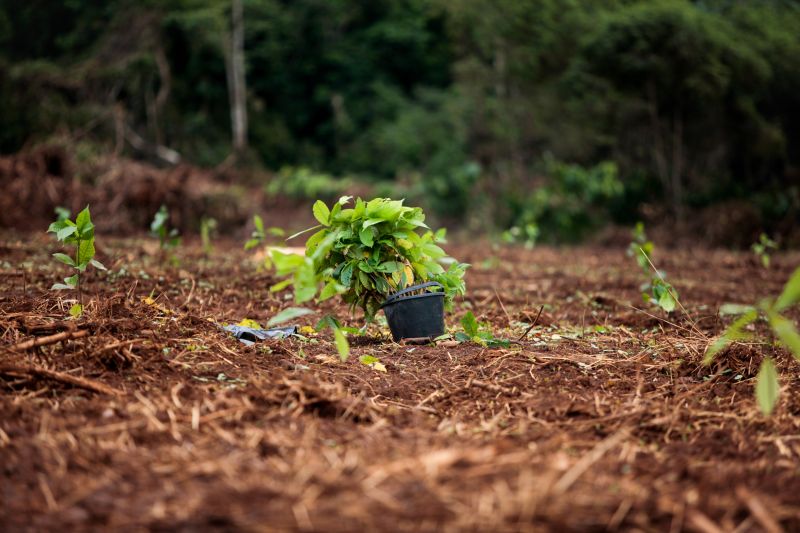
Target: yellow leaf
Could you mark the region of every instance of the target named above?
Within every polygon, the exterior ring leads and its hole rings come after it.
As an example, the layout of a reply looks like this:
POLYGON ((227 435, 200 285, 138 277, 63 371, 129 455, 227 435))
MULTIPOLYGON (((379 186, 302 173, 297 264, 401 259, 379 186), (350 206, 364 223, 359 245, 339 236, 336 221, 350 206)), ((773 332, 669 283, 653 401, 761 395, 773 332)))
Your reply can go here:
POLYGON ((414 281, 414 275, 413 270, 410 265, 405 265, 404 270, 404 271, 406 278, 406 286, 410 286, 413 285, 414 281))
POLYGON ((240 321, 237 325, 239 326, 246 327, 254 329, 263 329, 261 325, 256 321, 248 318, 244 318, 244 319, 240 321))
POLYGON ((317 334, 316 330, 312 327, 307 325, 300 327, 299 331, 301 335, 310 336, 316 336, 317 334))

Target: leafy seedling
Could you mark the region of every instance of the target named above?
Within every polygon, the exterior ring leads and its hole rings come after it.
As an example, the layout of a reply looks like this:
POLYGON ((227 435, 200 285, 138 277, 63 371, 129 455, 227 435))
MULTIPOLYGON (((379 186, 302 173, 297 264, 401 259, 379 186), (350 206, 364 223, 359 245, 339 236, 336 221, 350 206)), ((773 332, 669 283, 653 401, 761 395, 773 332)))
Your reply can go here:
POLYGON ((769 268, 771 259, 770 255, 770 251, 777 251, 778 247, 777 243, 768 237, 765 233, 761 233, 759 237, 759 241, 751 245, 751 249, 761 262, 764 268, 769 268))
POLYGON ((216 219, 209 217, 203 217, 201 220, 200 233, 203 251, 206 257, 210 257, 213 252, 212 238, 218 226, 216 219))
POLYGON ((49 226, 48 233, 55 233, 57 240, 65 244, 74 246, 74 258, 64 253, 58 253, 52 254, 56 259, 74 269, 74 274, 64 279, 64 283, 57 283, 53 285, 52 290, 61 290, 78 289, 78 303, 73 305, 69 312, 71 316, 78 317, 83 313, 83 304, 81 282, 81 275, 90 264, 99 270, 107 270, 105 266, 94 258, 95 253, 94 238, 94 225, 91 220, 89 206, 80 212, 74 222, 68 218, 58 219, 49 226))
POLYGON ((647 237, 643 222, 638 222, 632 232, 632 240, 628 246, 627 255, 635 258, 637 263, 644 274, 649 280, 640 286, 643 300, 659 307, 668 313, 673 312, 679 303, 677 290, 671 284, 666 281, 666 274, 656 269, 650 258, 654 250, 654 244, 647 237))
MULTIPOLYGON (((734 342, 751 339, 753 335, 746 328, 760 318, 766 320, 774 336, 788 349, 795 359, 800 360, 800 335, 791 320, 785 317, 782 313, 800 302, 800 268, 797 268, 789 279, 777 299, 764 299, 754 306, 724 305, 726 314, 739 314, 738 318, 707 348, 703 364, 710 364, 718 353, 734 342)), ((779 397, 779 388, 778 375, 772 360, 768 356, 762 364, 757 378, 756 395, 760 410, 768 416, 774 408, 779 397)))
POLYGON ((503 339, 496 338, 491 330, 490 324, 486 323, 479 323, 472 312, 468 311, 462 318, 461 323, 464 332, 456 332, 454 336, 455 340, 462 342, 473 342, 482 346, 492 348, 497 348, 499 347, 506 348, 510 346, 510 341, 503 339))
MULTIPOLYGON (((180 244, 181 240, 177 228, 169 228, 169 213, 166 206, 163 204, 155 215, 150 227, 151 233, 159 239, 159 244, 162 260, 166 251, 176 249, 180 244)), ((177 258, 173 255, 170 256, 172 264, 177 263, 177 258)))
POLYGON ((268 239, 268 235, 276 237, 282 237, 286 235, 283 229, 278 227, 270 227, 265 229, 263 220, 258 214, 253 216, 254 229, 249 240, 245 243, 244 248, 245 250, 249 250, 263 244, 266 244, 268 239))

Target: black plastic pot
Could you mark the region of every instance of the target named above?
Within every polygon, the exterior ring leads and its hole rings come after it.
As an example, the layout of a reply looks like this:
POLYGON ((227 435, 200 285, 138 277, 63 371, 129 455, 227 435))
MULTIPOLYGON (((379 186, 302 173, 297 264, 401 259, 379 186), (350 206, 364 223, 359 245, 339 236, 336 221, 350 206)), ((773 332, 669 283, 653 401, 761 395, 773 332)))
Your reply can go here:
POLYGON ((444 334, 444 294, 441 290, 437 292, 428 292, 431 288, 436 287, 443 288, 441 284, 434 282, 429 282, 412 286, 392 294, 381 306, 387 319, 394 341, 411 338, 434 338, 444 334), (421 290, 425 292, 418 294, 412 294, 421 290))

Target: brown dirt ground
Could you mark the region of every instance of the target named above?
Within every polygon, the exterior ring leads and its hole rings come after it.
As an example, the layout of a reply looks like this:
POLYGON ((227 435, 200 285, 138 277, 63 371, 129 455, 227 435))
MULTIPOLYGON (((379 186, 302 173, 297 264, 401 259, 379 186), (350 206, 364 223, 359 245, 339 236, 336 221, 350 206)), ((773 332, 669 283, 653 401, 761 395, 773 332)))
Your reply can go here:
MULTIPOLYGON (((274 277, 257 269, 237 243, 221 243, 210 261, 191 243, 180 252, 181 267, 161 267, 145 239, 100 240, 101 258, 114 273, 88 275, 85 316, 77 321, 64 320, 72 295, 47 290, 67 272, 47 256, 59 248, 47 237, 0 234, 0 529, 6 531, 51 530, 293 530, 316 531, 405 530, 528 530, 755 531, 800 530, 800 441, 797 363, 778 347, 754 341, 727 349, 709 368, 700 364, 705 347, 727 322, 716 313, 723 302, 750 303, 777 293, 800 259, 796 253, 775 257, 771 270, 762 269, 748 254, 686 250, 656 253, 655 262, 668 273, 689 313, 669 317, 641 302, 636 264, 619 249, 495 249, 485 242, 450 247, 451 254, 474 264, 468 275, 468 295, 447 318, 452 327, 469 308, 500 336, 517 340, 544 304, 544 310, 528 337, 507 349, 488 349, 475 344, 410 346, 391 343, 380 328, 354 340, 350 360, 341 363, 327 333, 246 346, 222 333, 210 319, 223 323, 249 318, 263 322, 290 302, 284 293, 269 293, 274 277), (753 399, 754 376, 764 355, 777 357, 783 388, 780 406, 770 419, 759 415, 753 399), (29 349, 14 348, 18 343, 62 332, 78 337, 29 349), (387 368, 385 374, 358 362, 361 355, 375 355, 387 368), (31 367, 58 371, 57 376, 31 372, 31 367)), ((344 309, 326 301, 321 313, 344 309)))

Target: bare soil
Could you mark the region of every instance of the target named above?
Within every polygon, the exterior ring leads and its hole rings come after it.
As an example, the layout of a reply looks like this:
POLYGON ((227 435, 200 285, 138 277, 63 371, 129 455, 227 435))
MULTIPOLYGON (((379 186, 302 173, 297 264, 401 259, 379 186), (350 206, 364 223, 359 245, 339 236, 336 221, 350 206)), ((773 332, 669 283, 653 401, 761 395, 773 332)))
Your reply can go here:
MULTIPOLYGON (((342 363, 327 332, 245 346, 218 328, 248 318, 263 322, 292 303, 286 292, 270 293, 275 277, 259 270, 237 242, 220 243, 210 260, 191 242, 179 252, 180 267, 161 262, 148 239, 98 239, 101 258, 113 273, 90 272, 84 281, 86 312, 78 321, 65 318, 75 295, 48 290, 68 272, 48 256, 59 247, 48 237, 4 233, 0 245, 0 530, 223 530, 384 531, 481 530, 800 531, 800 405, 796 363, 758 327, 759 338, 726 349, 710 367, 701 365, 705 348, 730 319, 717 314, 722 302, 749 303, 778 292, 800 259, 795 253, 777 256, 767 271, 748 254, 698 250, 659 251, 654 258, 680 293, 685 310, 668 315, 641 301, 642 275, 621 249, 495 249, 483 242, 448 247, 448 251, 471 264, 467 295, 446 318, 453 331, 466 310, 491 324, 496 336, 514 340, 509 348, 489 349, 476 344, 401 345, 391 342, 384 327, 373 326, 365 337, 352 338, 352 356, 342 363), (769 419, 759 414, 754 399, 754 377, 765 354, 777 359, 783 390, 779 407, 769 419), (364 354, 379 358, 387 372, 359 363, 364 354)), ((336 302, 326 302, 297 325, 313 326, 322 314, 336 312, 354 327, 362 324, 336 302)))

